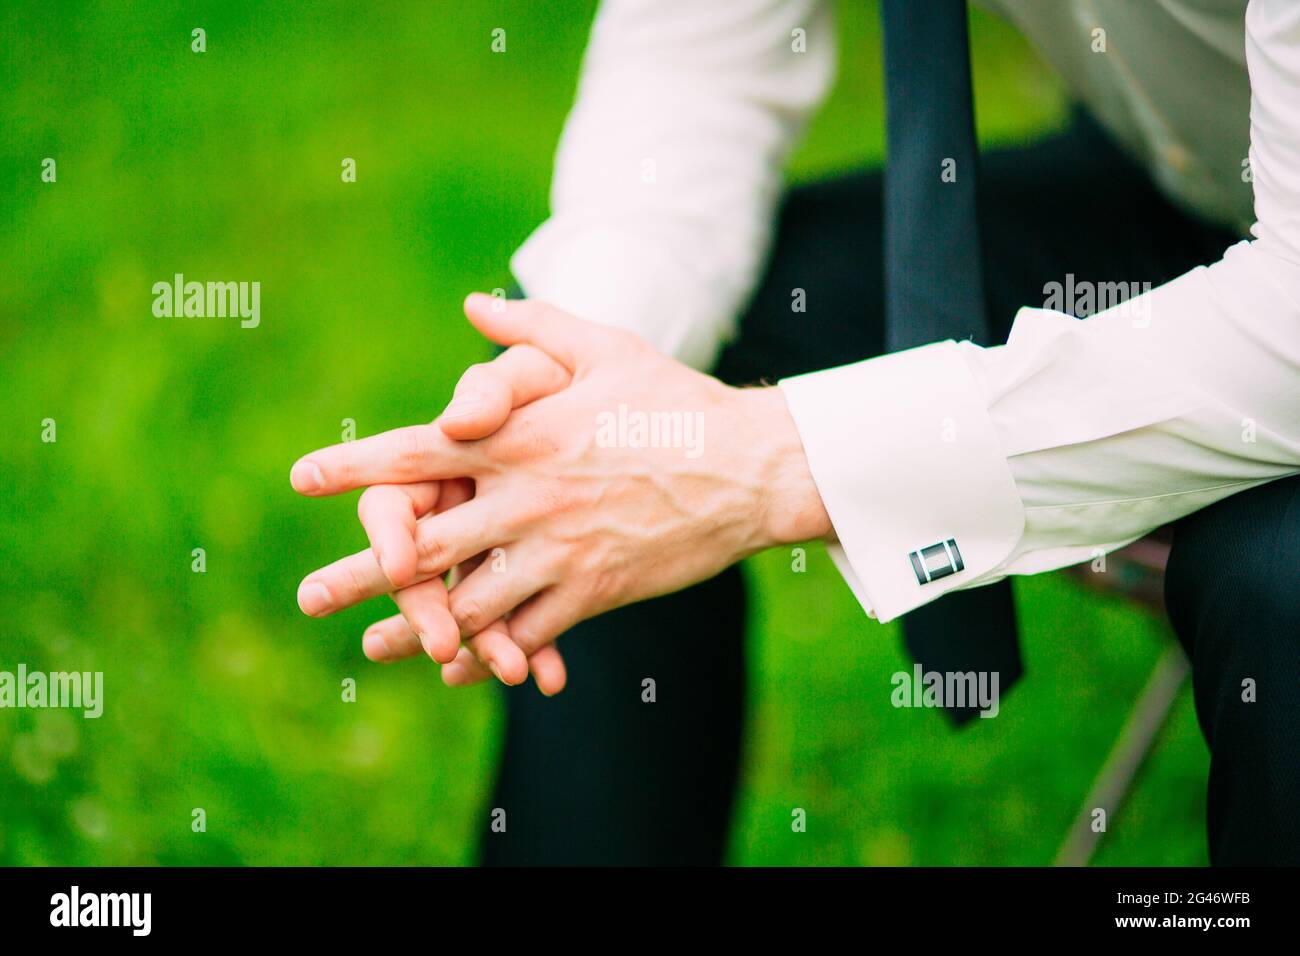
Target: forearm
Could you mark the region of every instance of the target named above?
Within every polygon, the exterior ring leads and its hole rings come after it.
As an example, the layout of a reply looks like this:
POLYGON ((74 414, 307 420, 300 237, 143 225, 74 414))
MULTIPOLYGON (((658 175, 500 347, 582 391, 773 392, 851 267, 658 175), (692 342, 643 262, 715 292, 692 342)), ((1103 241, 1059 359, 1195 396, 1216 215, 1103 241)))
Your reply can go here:
POLYGON ((807 118, 829 87, 834 61, 829 5, 817 0, 730 0, 725 4, 703 4, 695 0, 664 0, 654 3, 606 0, 599 12, 585 60, 577 101, 566 123, 556 162, 549 218, 516 253, 511 265, 526 293, 592 320, 636 331, 663 352, 698 368, 707 368, 733 328, 736 315, 756 279, 771 238, 784 161, 807 118), (795 30, 804 32, 803 44, 794 44, 795 30))
POLYGON ((1198 270, 1111 311, 1082 322, 1035 312, 1023 313, 1007 347, 989 350, 964 349, 978 376, 1025 512, 1024 532, 999 569, 1000 573, 1032 573, 1084 560, 1246 488, 1300 470, 1300 337, 1284 330, 1300 328, 1300 310, 1284 291, 1285 272, 1300 277, 1300 269, 1265 260, 1264 249, 1241 243, 1216 265, 1198 270))
POLYGON ((946 342, 781 382, 840 545, 830 551, 867 611, 886 621, 952 590, 1083 561, 1247 487, 1300 470, 1300 98, 1300 8, 1281 0, 1253 0, 1246 13, 1247 57, 1252 82, 1251 151, 1256 216, 1253 241, 1230 248, 1222 259, 1084 321, 1042 309, 1021 309, 1006 345, 984 350, 970 343, 946 342))

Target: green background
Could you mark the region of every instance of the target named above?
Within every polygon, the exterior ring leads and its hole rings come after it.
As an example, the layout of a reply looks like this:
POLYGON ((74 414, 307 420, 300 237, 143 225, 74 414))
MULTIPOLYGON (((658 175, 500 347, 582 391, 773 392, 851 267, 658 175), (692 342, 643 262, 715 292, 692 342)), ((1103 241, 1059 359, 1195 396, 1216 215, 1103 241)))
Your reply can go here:
MULTIPOLYGON (((0 384, 3 484, 0 508, 0 668, 104 670, 106 711, 97 722, 63 711, 0 710, 0 862, 11 864, 443 864, 472 862, 501 731, 501 703, 493 687, 449 691, 424 659, 383 668, 361 657, 362 628, 390 610, 377 602, 319 622, 296 611, 295 586, 305 572, 364 543, 351 500, 306 501, 289 490, 288 467, 303 451, 339 440, 344 418, 365 434, 433 417, 463 366, 488 354, 457 311, 465 292, 507 284, 507 256, 544 216, 551 157, 572 92, 593 3, 48 3, 24 1, 0 9, 0 384), (154 319, 150 286, 175 274, 262 282, 262 326, 243 331, 234 320, 154 319), (341 158, 357 159, 358 182, 341 183, 341 158), (207 29, 207 53, 190 52, 190 30, 207 29), (190 572, 194 547, 207 549, 207 573, 190 572), (45 156, 58 160, 57 183, 40 181, 45 156), (489 51, 495 27, 507 29, 507 53, 489 51), (44 418, 57 420, 57 443, 39 440, 44 418), (357 703, 341 701, 342 680, 357 681, 357 703), (195 807, 207 811, 207 832, 190 830, 195 807)), ((789 554, 770 553, 750 562, 758 604, 752 616, 750 734, 729 859, 738 864, 1048 864, 1169 634, 1159 622, 1057 575, 1017 582, 1030 678, 1005 699, 1001 716, 954 735, 935 713, 891 708, 889 675, 906 665, 894 629, 866 621, 821 549, 811 550, 807 574, 791 574, 789 554), (791 832, 794 807, 807 810, 807 833, 791 832)), ((1202 864, 1205 755, 1185 688, 1139 788, 1104 838, 1098 864, 1202 864)), ((868 4, 842 3, 838 88, 792 164, 795 181, 880 161, 883 131, 876 15, 868 4)), ((985 142, 1025 141, 1063 121, 1060 86, 1007 26, 978 13, 973 20, 980 135, 985 142)))

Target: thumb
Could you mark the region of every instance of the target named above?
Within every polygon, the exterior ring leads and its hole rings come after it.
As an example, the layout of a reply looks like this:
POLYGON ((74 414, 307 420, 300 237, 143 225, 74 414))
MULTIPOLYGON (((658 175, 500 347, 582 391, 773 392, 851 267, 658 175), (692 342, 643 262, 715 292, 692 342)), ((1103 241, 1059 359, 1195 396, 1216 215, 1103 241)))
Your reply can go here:
POLYGON ((481 439, 493 433, 503 425, 512 410, 557 392, 569 384, 570 375, 567 369, 544 352, 530 345, 517 345, 509 348, 490 362, 472 366, 464 373, 455 388, 453 399, 437 421, 448 437, 459 440, 481 439))
POLYGON ((531 344, 549 355, 574 374, 616 351, 614 331, 605 326, 583 320, 552 306, 536 300, 510 300, 474 292, 465 300, 465 314, 478 331, 495 343, 508 346, 524 343, 531 344))

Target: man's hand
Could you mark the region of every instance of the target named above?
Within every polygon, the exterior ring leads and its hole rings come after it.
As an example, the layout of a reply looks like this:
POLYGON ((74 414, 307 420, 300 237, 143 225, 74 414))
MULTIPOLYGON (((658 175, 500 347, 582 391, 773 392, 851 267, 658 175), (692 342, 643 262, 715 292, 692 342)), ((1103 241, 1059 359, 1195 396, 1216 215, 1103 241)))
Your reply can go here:
MULTIPOLYGON (((448 610, 446 585, 438 577, 394 591, 392 596, 401 613, 374 623, 363 636, 363 651, 371 660, 387 663, 424 653, 443 665, 442 678, 450 686, 466 686, 495 676, 508 686, 522 683, 531 672, 540 691, 549 697, 560 692, 568 681, 564 661, 554 646, 545 647, 528 657, 511 641, 507 622, 500 619, 460 645, 459 631, 448 610)), ((473 483, 463 478, 439 482, 374 486, 363 492, 359 512, 373 543, 384 540, 404 548, 412 539, 414 521, 429 513, 440 513, 473 497, 473 483)), ((476 557, 452 570, 453 580, 470 574, 482 561, 476 557)), ((380 553, 372 542, 371 557, 380 553)))
MULTIPOLYGON (((375 623, 363 635, 363 651, 372 661, 391 662, 424 653, 442 665, 443 680, 451 686, 475 683, 494 674, 505 684, 522 684, 531 669, 540 691, 550 696, 561 691, 567 679, 563 660, 552 646, 526 657, 509 638, 508 624, 499 620, 461 645, 459 631, 448 610, 446 588, 441 578, 418 578, 414 538, 415 522, 427 515, 441 513, 474 497, 474 481, 459 478, 403 484, 375 485, 366 489, 358 503, 358 513, 371 542, 371 550, 357 553, 304 580, 299 589, 299 607, 313 615, 329 613, 337 607, 334 594, 345 594, 357 585, 354 574, 371 583, 380 574, 392 585, 392 596, 401 613, 375 623)), ((521 345, 464 372, 450 405, 436 421, 446 435, 459 439, 482 438, 498 429, 513 409, 566 386, 570 377, 566 369, 536 349, 521 345)), ((291 473, 291 481, 300 491, 317 484, 318 476, 310 463, 299 462, 291 473)), ((455 568, 452 576, 465 576, 481 562, 477 557, 455 568)))
MULTIPOLYGON (((484 563, 452 588, 449 611, 461 635, 474 636, 508 613, 510 636, 523 652, 533 654, 575 623, 606 610, 688 586, 767 546, 825 536, 832 530, 807 466, 795 427, 778 388, 735 389, 670 360, 632 334, 586 322, 536 302, 505 303, 477 294, 466 301, 466 315, 484 335, 503 346, 532 346, 559 362, 572 377, 569 386, 516 409, 498 431, 480 440, 453 440, 438 424, 401 429, 312 453, 296 465, 319 481, 295 486, 305 494, 328 495, 367 485, 473 478, 476 497, 450 510, 416 520, 412 535, 416 582, 431 580, 455 565, 498 548, 498 560, 484 563)), ((392 589, 390 581, 353 555, 304 581, 334 580, 328 613, 392 589)))

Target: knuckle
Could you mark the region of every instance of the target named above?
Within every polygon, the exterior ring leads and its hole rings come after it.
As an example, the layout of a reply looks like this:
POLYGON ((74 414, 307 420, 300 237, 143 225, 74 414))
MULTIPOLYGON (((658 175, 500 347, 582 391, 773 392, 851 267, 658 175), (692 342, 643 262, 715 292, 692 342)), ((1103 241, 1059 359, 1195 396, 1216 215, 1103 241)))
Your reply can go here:
POLYGON ((325 470, 326 477, 344 486, 353 486, 357 484, 359 471, 356 462, 347 456, 341 456, 331 467, 325 470))
POLYGON ((647 341, 640 335, 628 329, 612 327, 607 329, 609 342, 621 350, 631 351, 648 345, 647 341))
POLYGON ((549 430, 540 424, 530 415, 516 413, 501 433, 500 444, 502 451, 511 461, 523 461, 537 459, 553 453, 557 446, 555 441, 549 430))
POLYGON ((511 346, 494 361, 500 362, 505 360, 507 356, 516 361, 536 362, 550 358, 546 353, 531 343, 523 342, 511 346))
POLYGON ((453 599, 450 609, 453 617, 463 633, 476 634, 485 629, 492 621, 487 618, 487 611, 481 602, 473 597, 467 598, 453 599))
POLYGON ((405 472, 410 473, 418 472, 425 459, 428 449, 428 443, 425 430, 420 427, 411 427, 398 432, 396 437, 395 452, 398 467, 405 472))
POLYGON ((489 363, 476 363, 468 367, 459 379, 455 390, 459 392, 468 388, 480 389, 491 386, 491 380, 495 377, 493 365, 489 363))
POLYGON ((516 646, 527 655, 531 655, 545 644, 542 633, 535 627, 524 625, 517 625, 512 622, 510 628, 509 636, 516 646))
POLYGON ((344 584, 350 598, 355 599, 362 597, 367 591, 367 585, 360 572, 359 566, 355 562, 349 561, 344 564, 344 584))
POLYGON ((421 571, 425 573, 439 573, 443 570, 448 558, 448 550, 446 544, 438 537, 426 531, 417 537, 417 552, 421 571))
MULTIPOLYGON (((554 358, 546 352, 534 345, 527 343, 520 343, 509 348, 510 360, 519 366, 533 369, 552 368, 558 364, 554 358)), ((500 358, 505 359, 505 354, 500 358)))

